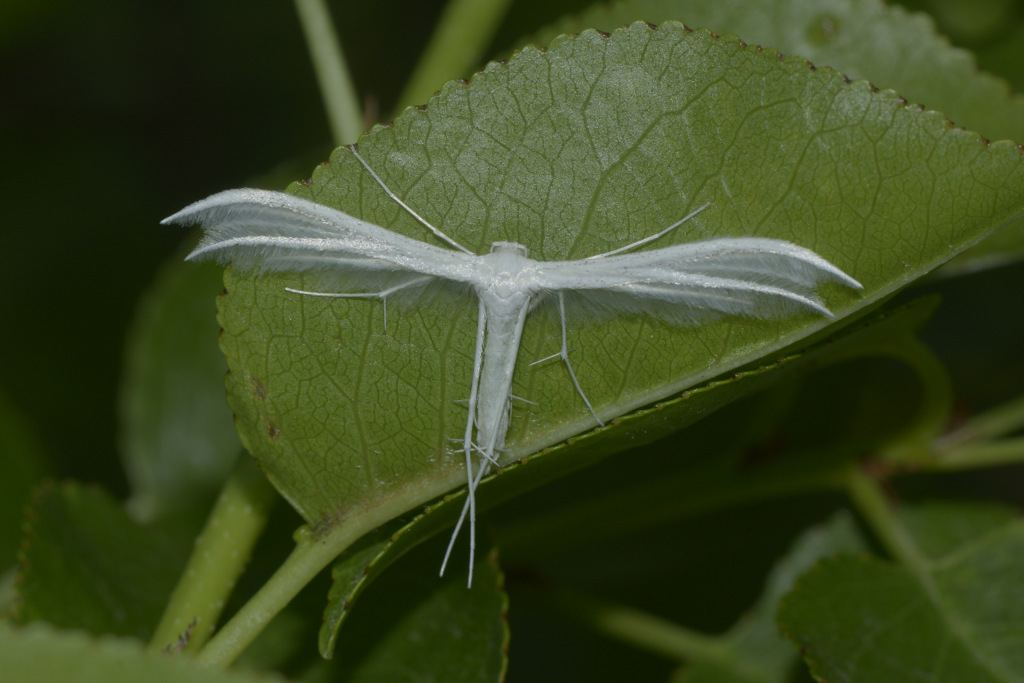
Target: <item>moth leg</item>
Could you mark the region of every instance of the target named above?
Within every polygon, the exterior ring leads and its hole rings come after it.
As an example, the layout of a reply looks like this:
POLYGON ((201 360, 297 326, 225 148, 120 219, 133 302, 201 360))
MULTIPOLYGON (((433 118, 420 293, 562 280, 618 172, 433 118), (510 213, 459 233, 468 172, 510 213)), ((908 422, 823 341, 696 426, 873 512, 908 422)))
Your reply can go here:
POLYGON ((331 298, 378 298, 382 300, 384 329, 387 331, 387 297, 395 293, 404 289, 428 282, 432 277, 422 276, 378 292, 360 293, 336 293, 309 291, 286 287, 286 291, 303 295, 331 298))
POLYGON ((560 351, 552 355, 533 362, 530 366, 536 365, 545 362, 554 358, 559 357, 564 361, 568 370, 571 379, 577 391, 594 418, 601 427, 605 424, 597 415, 578 381, 568 355, 565 315, 564 297, 563 293, 559 291, 558 295, 561 329, 561 347, 560 351))
MULTIPOLYGON (((513 394, 509 394, 509 398, 517 400, 530 405, 538 406, 538 403, 513 394)), ((461 404, 467 404, 469 399, 453 399, 453 402, 461 404)), ((559 354, 556 354, 552 356, 530 364, 532 365, 554 357, 559 354)))
POLYGON ((439 573, 443 576, 453 545, 468 512, 470 520, 470 554, 467 587, 472 587, 473 560, 475 553, 475 522, 476 518, 475 491, 477 485, 488 468, 486 461, 482 462, 479 470, 474 476, 472 462, 472 453, 474 448, 481 449, 471 440, 475 423, 475 413, 483 359, 484 341, 487 319, 486 310, 482 298, 478 303, 478 326, 474 357, 474 367, 469 400, 467 421, 463 439, 463 446, 467 476, 467 499, 457 524, 453 531, 439 573))
MULTIPOLYGON (((471 492, 463 505, 462 511, 450 538, 443 561, 441 571, 442 575, 459 532, 468 514, 470 516, 471 534, 469 576, 466 588, 471 588, 473 567, 473 561, 475 554, 475 501, 471 492)), ((489 470, 489 466, 484 462, 468 487, 470 492, 475 491, 476 487, 489 470)))
MULTIPOLYGON (((471 443, 471 449, 476 452, 495 466, 500 468, 501 466, 499 461, 493 456, 489 454, 481 447, 475 443, 471 443)), ((463 440, 460 438, 455 438, 453 437, 448 439, 449 441, 461 443, 463 440)))

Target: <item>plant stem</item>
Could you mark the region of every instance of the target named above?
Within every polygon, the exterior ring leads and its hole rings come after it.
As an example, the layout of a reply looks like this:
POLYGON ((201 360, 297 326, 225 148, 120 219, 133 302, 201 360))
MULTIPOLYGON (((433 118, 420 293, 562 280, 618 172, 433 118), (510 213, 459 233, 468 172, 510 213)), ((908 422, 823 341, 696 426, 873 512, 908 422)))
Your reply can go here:
POLYGON ((550 605, 582 624, 615 639, 676 661, 699 660, 724 660, 726 654, 724 644, 720 639, 702 634, 650 614, 624 606, 598 599, 565 589, 560 589, 543 593, 544 604, 550 605))
POLYGON ((269 510, 277 498, 276 492, 248 455, 241 455, 225 485, 196 544, 191 557, 156 629, 150 648, 157 651, 176 644, 182 638, 182 651, 195 651, 210 637, 227 599, 250 557, 252 549, 263 531, 269 510))
POLYGON ((920 577, 927 577, 927 562, 918 547, 897 517, 879 484, 858 466, 851 466, 847 480, 847 490, 850 497, 885 549, 893 558, 920 577))
POLYGON ((217 632, 197 655, 196 661, 213 666, 226 666, 235 660, 267 625, 292 599, 306 585, 356 540, 396 516, 396 510, 404 510, 408 501, 399 498, 376 507, 364 510, 330 527, 320 536, 305 526, 295 533, 297 545, 287 559, 251 599, 217 632))
POLYGON ((356 91, 328 8, 324 0, 295 0, 295 4, 308 47, 321 92, 335 145, 354 143, 363 130, 362 116, 356 91))
POLYGON ((938 469, 946 471, 952 471, 1024 463, 1024 436, 1012 439, 1006 439, 994 442, 982 443, 970 443, 952 449, 941 454, 936 464, 938 469))
POLYGON ((935 449, 940 452, 954 449, 962 444, 973 443, 995 439, 1024 428, 1024 395, 981 414, 975 416, 957 429, 944 436, 936 442, 935 449))
POLYGON ((892 357, 905 363, 916 375, 921 385, 921 401, 916 415, 906 430, 892 439, 878 452, 877 457, 888 463, 909 463, 930 464, 933 458, 932 445, 935 439, 947 427, 952 410, 953 390, 947 371, 939 358, 925 345, 912 335, 904 335, 882 344, 872 350, 880 355, 892 357))
POLYGON ((400 111, 408 106, 425 103, 446 81, 463 76, 479 64, 510 4, 510 0, 450 0, 440 18, 432 36, 404 90, 394 111, 400 111))

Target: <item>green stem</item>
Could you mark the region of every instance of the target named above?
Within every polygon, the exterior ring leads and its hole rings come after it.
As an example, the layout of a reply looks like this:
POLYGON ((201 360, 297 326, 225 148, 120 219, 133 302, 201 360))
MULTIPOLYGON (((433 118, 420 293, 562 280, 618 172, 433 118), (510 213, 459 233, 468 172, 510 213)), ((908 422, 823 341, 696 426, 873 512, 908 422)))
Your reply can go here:
POLYGON ((196 544, 191 557, 157 627, 150 648, 159 651, 181 642, 181 651, 195 651, 210 637, 227 599, 250 556, 253 547, 263 531, 269 510, 277 498, 275 491, 248 455, 242 455, 225 485, 196 544))
POLYGON ((450 0, 443 12, 431 38, 398 102, 395 111, 400 111, 406 107, 425 103, 446 81, 463 76, 479 65, 499 26, 506 13, 510 0, 450 0))
POLYGON ((297 545, 287 559, 251 599, 221 628, 198 654, 195 660, 211 666, 227 666, 236 659, 276 615, 291 601, 294 596, 356 540, 394 517, 405 501, 398 498, 391 503, 365 510, 329 528, 321 536, 304 527, 296 533, 297 545))
POLYGON ((940 452, 954 449, 963 444, 974 443, 992 440, 1020 430, 1024 428, 1024 395, 972 418, 957 429, 944 436, 936 442, 935 447, 940 452))
POLYGON ((322 95, 333 138, 336 145, 354 143, 363 130, 362 116, 356 91, 328 8, 324 0, 294 0, 322 95))
POLYGON ((706 660, 722 661, 726 659, 726 648, 720 639, 699 633, 645 612, 564 589, 543 593, 544 604, 553 607, 583 625, 618 640, 675 661, 706 660))
POLYGON ((879 484, 858 466, 851 466, 847 480, 847 492, 859 511, 887 552, 896 560, 920 577, 927 577, 927 562, 914 541, 898 518, 879 484))
POLYGON ((932 445, 935 439, 948 425, 953 405, 953 389, 947 372, 941 361, 928 347, 912 336, 906 335, 882 344, 870 351, 902 361, 915 373, 921 385, 921 401, 916 415, 906 430, 889 441, 876 455, 880 460, 890 463, 909 463, 928 464, 933 458, 932 445))
POLYGON ((1006 439, 994 442, 984 443, 971 443, 956 447, 940 454, 936 464, 937 468, 941 470, 950 471, 1024 463, 1024 436, 1012 439, 1006 439))

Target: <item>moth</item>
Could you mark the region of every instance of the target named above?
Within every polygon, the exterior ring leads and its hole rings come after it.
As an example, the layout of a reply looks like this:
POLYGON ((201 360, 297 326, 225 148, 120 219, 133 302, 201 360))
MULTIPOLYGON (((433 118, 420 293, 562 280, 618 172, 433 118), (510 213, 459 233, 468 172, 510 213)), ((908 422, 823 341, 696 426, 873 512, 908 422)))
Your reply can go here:
POLYGON ((442 575, 455 540, 468 514, 470 525, 470 586, 475 546, 475 488, 497 462, 509 427, 512 380, 526 319, 545 298, 556 304, 561 323, 561 349, 546 359, 561 358, 576 389, 598 424, 604 424, 580 385, 570 361, 566 340, 566 308, 617 315, 641 315, 678 325, 696 325, 723 315, 772 320, 804 312, 833 317, 815 291, 828 281, 859 290, 862 284, 811 250, 777 239, 743 237, 710 239, 645 250, 638 249, 666 235, 707 208, 707 203, 655 234, 610 251, 575 260, 541 261, 530 259, 526 247, 514 242, 494 241, 488 254, 475 254, 427 221, 392 192, 352 145, 349 149, 387 195, 447 246, 439 246, 408 237, 334 209, 284 193, 252 189, 228 190, 203 199, 164 219, 163 224, 201 225, 205 234, 187 260, 214 258, 243 270, 308 272, 319 291, 289 289, 298 295, 344 298, 380 298, 386 307, 388 297, 442 283, 460 286, 477 297, 478 314, 472 378, 468 398, 468 417, 461 440, 467 478, 467 498, 442 563, 442 575), (338 282, 363 291, 327 291, 338 282))

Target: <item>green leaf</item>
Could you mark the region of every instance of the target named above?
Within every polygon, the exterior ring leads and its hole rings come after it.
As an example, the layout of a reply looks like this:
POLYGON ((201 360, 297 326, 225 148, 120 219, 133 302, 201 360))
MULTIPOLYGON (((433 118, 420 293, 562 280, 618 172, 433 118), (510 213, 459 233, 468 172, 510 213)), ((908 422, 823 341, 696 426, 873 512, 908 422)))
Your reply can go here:
POLYGON ((476 560, 472 590, 466 588, 467 573, 465 567, 454 568, 442 580, 437 578, 437 559, 444 550, 443 538, 441 543, 426 544, 410 555, 409 562, 402 563, 373 586, 366 596, 366 608, 354 615, 348 637, 340 642, 335 657, 339 681, 464 681, 468 683, 502 680, 506 669, 509 634, 506 618, 508 600, 496 553, 481 553, 476 560))
POLYGON ((16 607, 16 616, 21 623, 43 620, 62 628, 82 629, 91 633, 130 636, 148 640, 186 559, 181 548, 130 519, 118 502, 102 491, 72 483, 43 485, 38 491, 29 512, 17 591, 20 599, 16 607))
POLYGON ((790 590, 795 580, 820 559, 840 554, 849 554, 864 551, 864 544, 851 519, 846 513, 839 513, 821 525, 804 532, 768 577, 764 593, 747 615, 721 637, 722 649, 720 658, 700 660, 683 668, 680 675, 672 679, 678 683, 784 683, 788 681, 798 657, 790 645, 780 636, 775 621, 775 615, 780 598, 790 590))
POLYGON ((0 482, 0 573, 12 567, 16 560, 16 553, 21 542, 24 513, 33 487, 46 473, 48 464, 41 444, 24 416, 11 405, 6 394, 0 391, 0 462, 3 466, 0 482))
POLYGON ((219 485, 223 482, 241 449, 229 409, 225 404, 223 378, 227 368, 216 342, 218 327, 210 315, 216 294, 220 289, 221 269, 210 263, 198 266, 182 264, 177 258, 160 272, 157 280, 140 302, 135 323, 128 337, 125 364, 119 402, 122 456, 132 489, 131 510, 142 520, 160 519, 174 512, 203 512, 219 485))
POLYGON ((724 0, 711 3, 698 0, 629 0, 607 4, 596 4, 583 13, 566 18, 539 31, 532 39, 542 45, 559 35, 594 28, 608 30, 642 19, 657 24, 674 18, 693 28, 708 28, 720 34, 735 34, 747 42, 804 58, 819 66, 833 67, 853 79, 867 79, 881 88, 891 88, 907 99, 943 113, 957 124, 979 132, 992 140, 1005 139, 1024 141, 1024 97, 1013 93, 1005 81, 979 70, 971 52, 954 47, 939 33, 930 17, 876 0, 724 0))
POLYGON ((789 680, 797 655, 779 634, 775 622, 775 612, 781 597, 791 589, 797 578, 821 558, 864 551, 864 544, 853 522, 847 514, 840 513, 819 526, 809 529, 798 539, 793 548, 778 564, 769 575, 765 590, 758 602, 723 638, 726 652, 723 660, 701 660, 686 669, 686 674, 678 679, 679 683, 723 683, 728 680, 737 683, 782 683, 789 680))
POLYGON ((280 677, 248 672, 228 671, 198 666, 187 659, 145 654, 137 642, 106 637, 99 639, 80 633, 61 633, 39 623, 25 628, 14 628, 0 622, 0 667, 5 683, 37 683, 46 682, 77 683, 175 683, 253 683, 283 681, 280 677))
MULTIPOLYGON (((594 32, 558 40, 545 52, 527 48, 506 64, 491 64, 468 85, 448 84, 425 110, 408 110, 389 127, 377 127, 360 142, 361 154, 399 196, 455 239, 481 253, 495 240, 515 240, 538 259, 583 258, 652 234, 707 200, 712 206, 666 242, 746 234, 784 238, 814 249, 865 284, 863 293, 826 289, 827 303, 840 317, 863 311, 940 264, 1024 210, 1024 164, 1019 150, 1011 144, 987 144, 976 134, 954 128, 940 116, 907 106, 895 95, 737 42, 669 23, 655 30, 641 23, 606 37, 594 32)), ((302 275, 258 276, 229 271, 220 305, 223 348, 230 364, 229 397, 242 439, 283 495, 320 531, 373 510, 394 517, 465 482, 462 459, 448 440, 463 433, 472 368, 476 304, 472 300, 429 301, 413 310, 389 311, 386 333, 379 303, 296 296, 283 288, 304 286, 302 275)), ((764 359, 824 328, 830 321, 811 315, 770 322, 729 319, 697 328, 679 328, 643 320, 639 315, 573 326, 569 341, 577 374, 590 400, 607 414, 625 414, 731 370, 764 359)), ((558 349, 558 322, 536 314, 527 321, 512 392, 539 405, 514 406, 505 459, 511 462, 587 430, 593 423, 561 364, 527 365, 558 349)), ((425 231, 381 190, 344 148, 293 192, 426 241, 425 231)))
MULTIPOLYGON (((570 16, 539 31, 528 41, 543 45, 558 35, 593 28, 608 30, 641 19, 657 24, 673 18, 693 27, 705 27, 720 33, 738 34, 745 41, 808 59, 814 64, 838 69, 852 79, 865 78, 880 87, 893 89, 911 101, 941 112, 957 124, 994 139, 1010 139, 1024 143, 1024 97, 1012 92, 1006 81, 979 70, 972 54, 949 44, 926 15, 908 13, 904 8, 873 0, 722 0, 711 3, 698 0, 633 0, 605 5, 598 3, 579 15, 570 16)), ((1024 228, 1018 226, 994 235, 950 265, 944 274, 959 274, 999 265, 1024 257, 1024 228)), ((970 13, 978 18, 982 13, 972 4, 970 13)))
POLYGON ((915 10, 929 13, 940 27, 959 43, 970 42, 987 42, 998 38, 1016 18, 1019 13, 1019 5, 1013 0, 985 0, 975 3, 964 3, 957 0, 903 0, 902 5, 915 10))
POLYGON ((820 680, 857 682, 892 681, 1024 681, 1024 600, 1019 589, 1024 576, 1024 523, 1011 512, 982 506, 945 504, 907 510, 902 516, 907 529, 927 557, 925 573, 919 576, 900 566, 871 557, 828 559, 800 579, 793 591, 784 598, 778 617, 781 629, 804 654, 813 674, 820 680))

